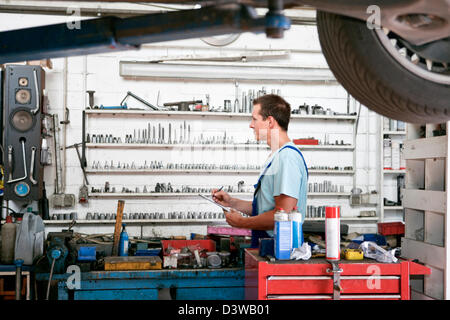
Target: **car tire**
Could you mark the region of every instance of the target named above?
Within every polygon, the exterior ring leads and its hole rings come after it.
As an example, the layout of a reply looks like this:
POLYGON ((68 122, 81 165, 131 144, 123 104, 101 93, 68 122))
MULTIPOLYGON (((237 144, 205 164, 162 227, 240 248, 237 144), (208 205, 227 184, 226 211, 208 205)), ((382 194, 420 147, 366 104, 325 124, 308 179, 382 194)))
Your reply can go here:
POLYGON ((431 81, 423 78, 407 69, 394 58, 383 45, 375 31, 368 28, 366 22, 348 17, 320 11, 317 14, 317 23, 319 38, 323 53, 331 70, 339 83, 354 97, 362 104, 374 111, 386 117, 412 123, 442 123, 450 120, 450 85, 431 81))

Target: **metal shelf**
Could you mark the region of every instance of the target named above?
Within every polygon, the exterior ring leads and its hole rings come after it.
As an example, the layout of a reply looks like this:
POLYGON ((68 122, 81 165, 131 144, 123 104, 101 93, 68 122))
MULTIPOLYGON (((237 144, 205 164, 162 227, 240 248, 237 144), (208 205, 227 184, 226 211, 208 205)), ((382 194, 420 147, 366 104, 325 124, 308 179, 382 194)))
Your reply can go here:
MULTIPOLYGON (((225 219, 123 219, 122 221, 128 224, 149 224, 156 223, 160 224, 167 223, 171 224, 178 223, 186 223, 199 224, 219 222, 221 223, 225 222, 225 219)), ((115 224, 115 219, 113 220, 76 220, 75 226, 81 224, 85 225, 94 224, 115 224)), ((74 220, 44 220, 44 225, 67 225, 71 224, 74 220)))
MULTIPOLYGON (((155 111, 123 109, 112 110, 90 109, 86 109, 86 115, 109 116, 121 116, 125 115, 132 116, 153 116, 157 115, 160 116, 175 117, 179 116, 183 117, 187 116, 198 117, 218 117, 241 118, 247 119, 251 118, 251 114, 249 113, 214 112, 186 111, 155 111)), ((325 120, 337 120, 356 121, 357 116, 351 115, 306 115, 292 114, 291 119, 325 120)))
MULTIPOLYGON (((199 198, 198 193, 175 193, 177 192, 169 193, 154 193, 148 192, 150 193, 89 193, 89 198, 138 198, 161 197, 188 197, 199 198)), ((246 193, 243 192, 239 193, 228 193, 232 196, 252 196, 254 193, 246 193)), ((210 195, 210 193, 200 193, 206 196, 210 195)))
MULTIPOLYGON (((160 197, 198 197, 198 193, 154 193, 148 192, 150 193, 89 193, 89 197, 92 198, 137 198, 160 197)), ((343 193, 321 192, 312 192, 308 193, 308 197, 331 196, 346 197, 350 197, 351 193, 343 193)), ((254 193, 242 192, 240 193, 228 193, 232 196, 253 196, 254 193)), ((208 193, 201 193, 205 195, 211 195, 208 193)))
POLYGON ((389 135, 406 135, 406 131, 383 131, 383 136, 384 134, 389 135))
POLYGON ((383 173, 386 174, 404 174, 406 173, 406 169, 395 170, 383 169, 383 173))
POLYGON ((402 210, 405 208, 402 206, 383 206, 383 209, 386 210, 402 210))
MULTIPOLYGON (((170 173, 177 174, 259 174, 262 172, 259 170, 234 170, 220 169, 212 170, 204 169, 206 170, 196 169, 95 169, 89 168, 84 171, 90 174, 97 174, 101 175, 110 174, 172 174, 170 173)), ((310 169, 308 174, 333 174, 342 175, 353 174, 356 172, 353 170, 316 170, 310 169)))
MULTIPOLYGON (((117 149, 152 149, 163 148, 167 149, 180 148, 211 149, 223 149, 227 150, 236 149, 254 149, 269 150, 268 145, 258 144, 190 144, 148 144, 126 143, 86 143, 86 148, 94 148, 117 149)), ((302 145, 298 147, 301 151, 305 150, 353 150, 356 148, 352 145, 302 145)))
POLYGON ((331 196, 346 197, 350 197, 351 195, 351 193, 331 192, 308 192, 307 196, 309 197, 318 196, 331 196))

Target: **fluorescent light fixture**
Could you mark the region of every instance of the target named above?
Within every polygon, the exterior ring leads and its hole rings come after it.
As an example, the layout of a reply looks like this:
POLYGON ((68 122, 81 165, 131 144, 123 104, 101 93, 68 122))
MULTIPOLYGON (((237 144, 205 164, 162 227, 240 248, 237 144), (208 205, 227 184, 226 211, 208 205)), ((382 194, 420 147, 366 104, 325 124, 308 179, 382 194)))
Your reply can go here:
POLYGON ((337 82, 331 71, 327 68, 311 68, 284 66, 270 66, 229 63, 213 64, 215 63, 183 63, 177 62, 151 63, 143 61, 120 61, 120 76, 125 77, 164 78, 177 79, 209 79, 213 80, 217 79, 226 80, 260 80, 283 81, 306 82, 337 82))

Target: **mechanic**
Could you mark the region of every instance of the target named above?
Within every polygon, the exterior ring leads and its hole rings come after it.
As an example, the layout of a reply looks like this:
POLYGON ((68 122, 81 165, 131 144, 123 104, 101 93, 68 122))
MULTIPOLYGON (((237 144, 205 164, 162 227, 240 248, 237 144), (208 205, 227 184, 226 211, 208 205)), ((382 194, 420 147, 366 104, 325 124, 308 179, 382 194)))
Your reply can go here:
POLYGON ((216 189, 212 189, 212 197, 215 202, 230 208, 230 212, 225 212, 226 221, 232 227, 252 229, 252 240, 251 247, 256 249, 259 245, 259 239, 273 237, 274 219, 275 212, 280 208, 289 213, 297 206, 304 219, 306 210, 307 193, 308 169, 302 154, 288 136, 287 132, 291 114, 291 105, 278 95, 270 94, 259 97, 252 102, 254 106, 250 126, 253 130, 257 141, 266 141, 271 150, 255 187, 253 201, 247 201, 231 197, 226 191, 216 189))

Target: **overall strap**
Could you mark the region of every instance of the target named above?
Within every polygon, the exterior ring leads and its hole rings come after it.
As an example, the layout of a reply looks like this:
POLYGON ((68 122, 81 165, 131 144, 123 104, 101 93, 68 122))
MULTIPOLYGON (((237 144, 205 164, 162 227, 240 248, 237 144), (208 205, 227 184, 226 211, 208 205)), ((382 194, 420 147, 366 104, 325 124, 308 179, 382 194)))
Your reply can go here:
MULTIPOLYGON (((254 197, 255 197, 261 186, 261 180, 264 176, 271 165, 273 161, 273 158, 272 161, 268 164, 259 178, 257 184, 254 185, 255 189, 254 193, 254 197)), ((279 152, 286 148, 289 148, 298 152, 301 157, 303 162, 305 166, 305 169, 307 174, 307 178, 309 178, 309 174, 307 166, 303 156, 301 152, 298 148, 288 145, 289 146, 285 146, 278 151, 279 152)))
POLYGON ((283 147, 280 151, 286 148, 289 148, 298 152, 302 159, 305 166, 306 174, 307 172, 307 176, 309 179, 309 174, 307 166, 303 156, 300 150, 297 148, 290 145, 283 147))

